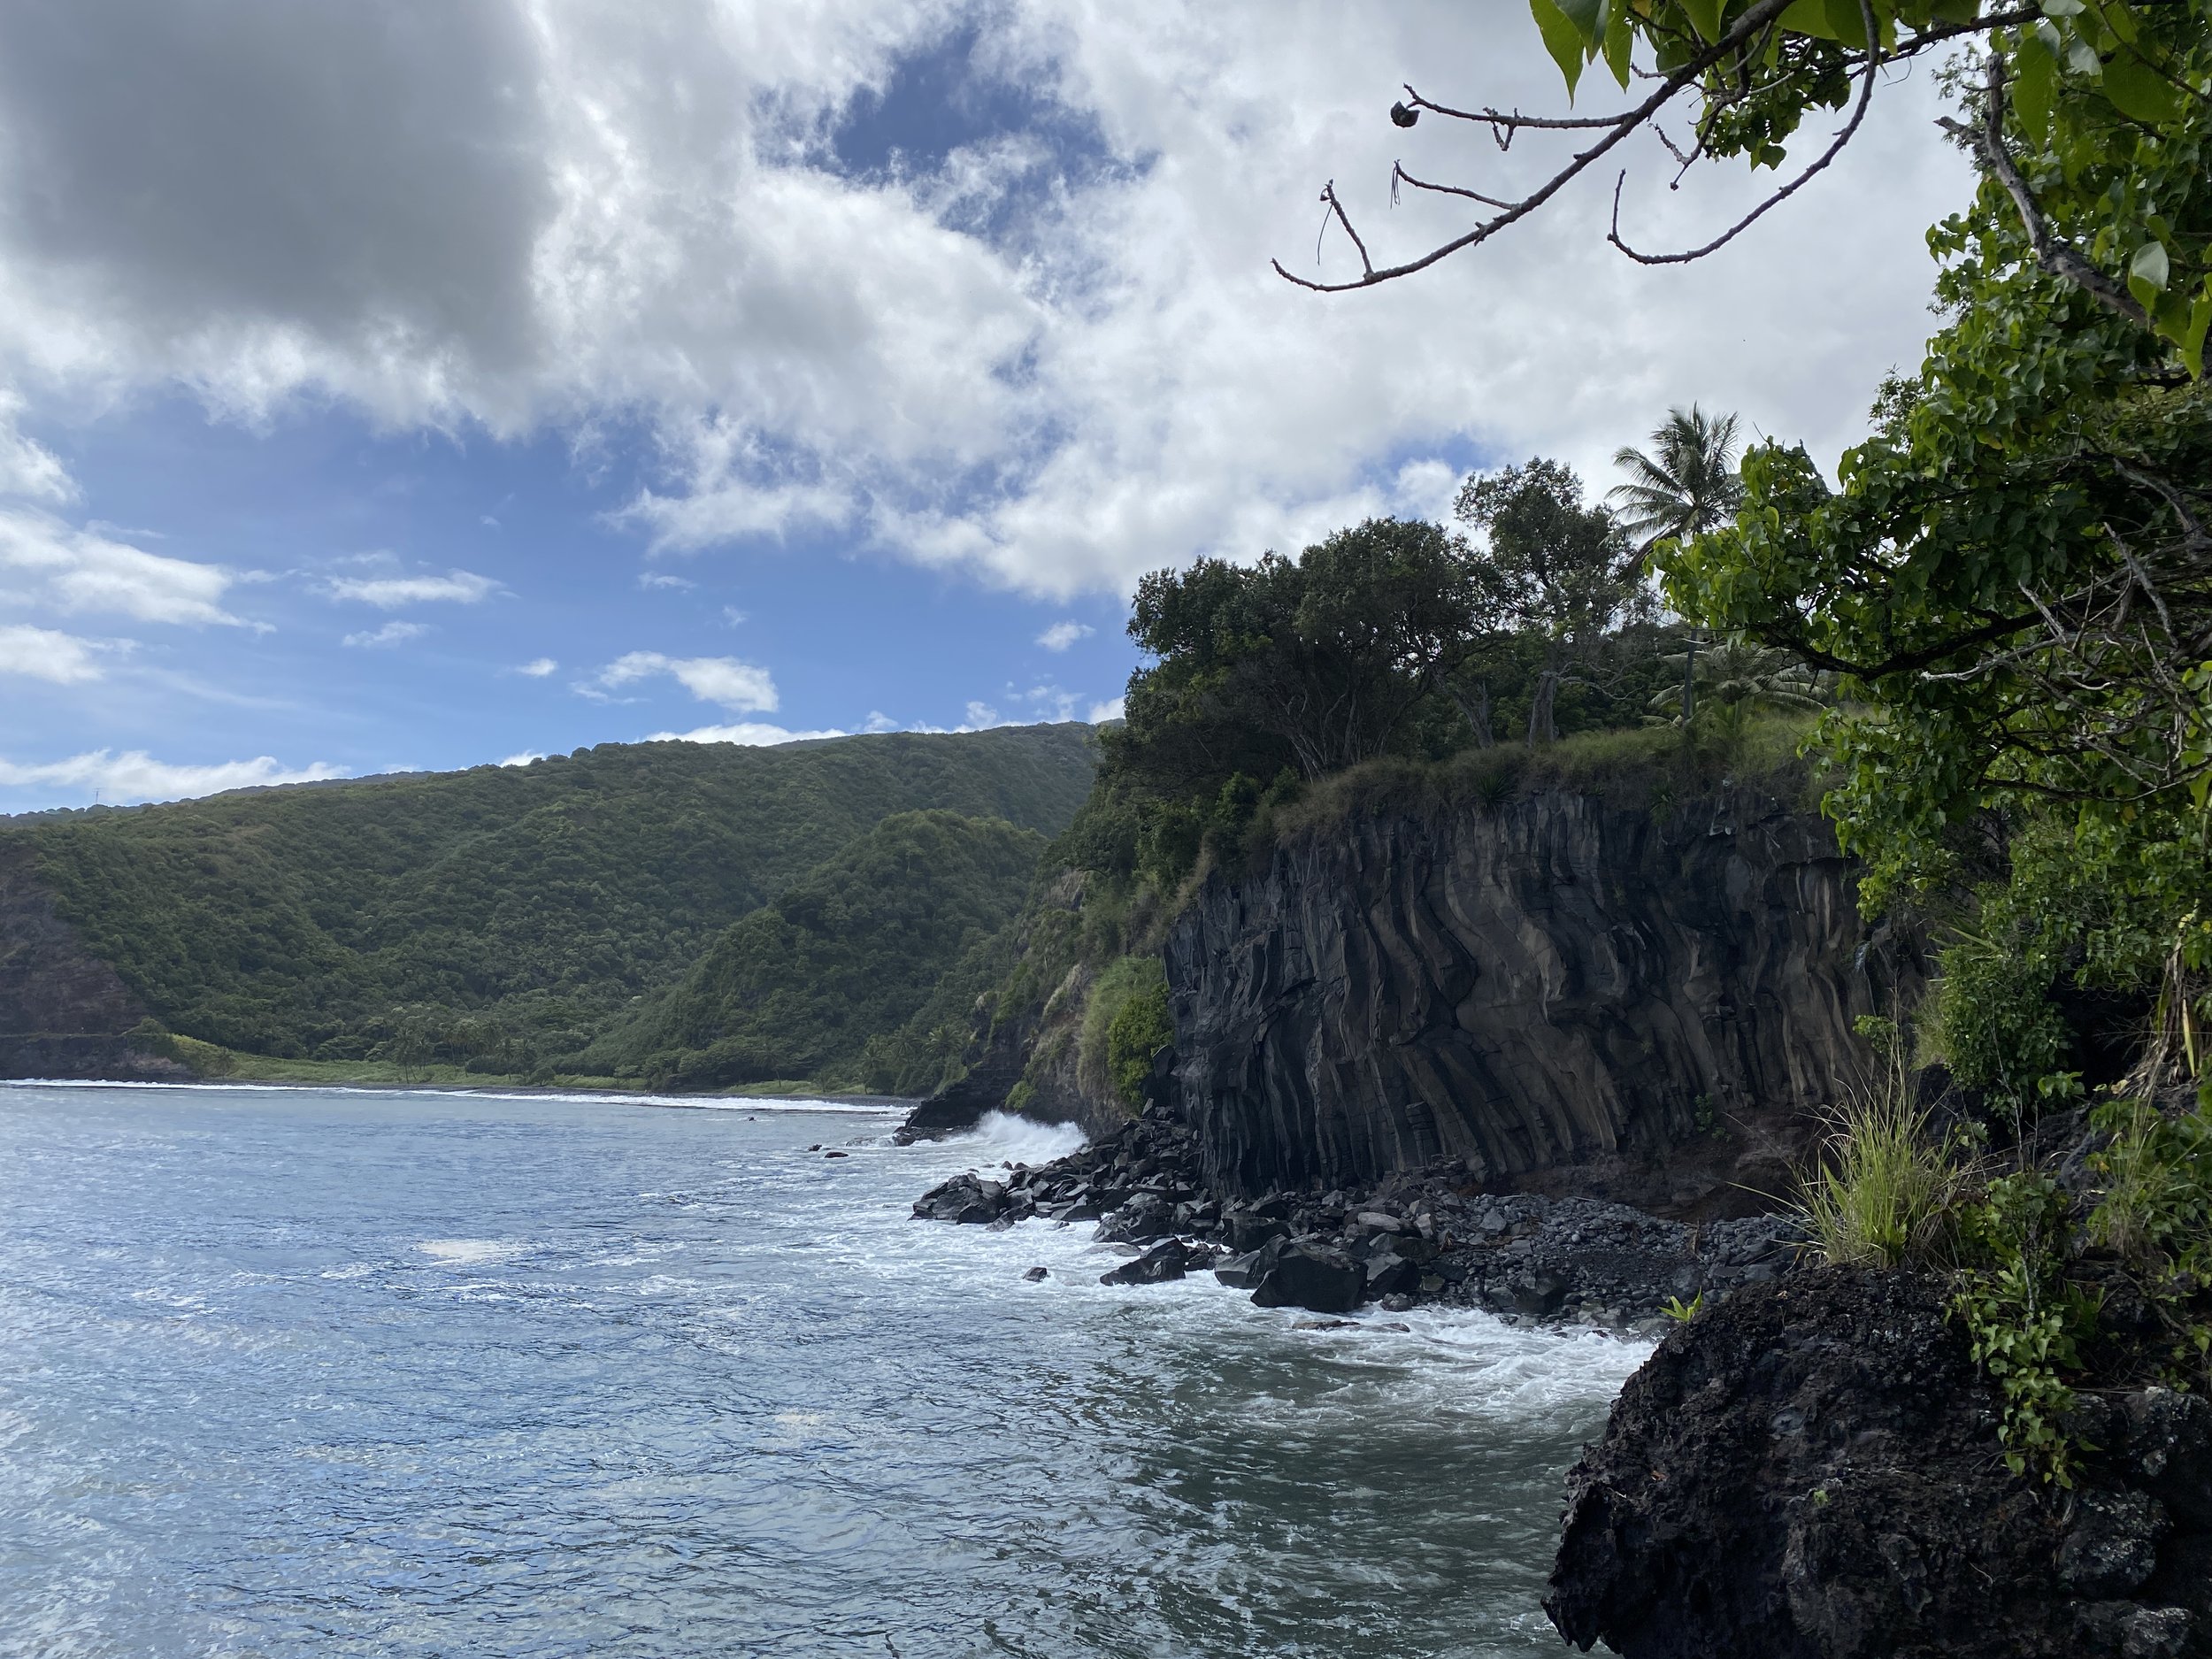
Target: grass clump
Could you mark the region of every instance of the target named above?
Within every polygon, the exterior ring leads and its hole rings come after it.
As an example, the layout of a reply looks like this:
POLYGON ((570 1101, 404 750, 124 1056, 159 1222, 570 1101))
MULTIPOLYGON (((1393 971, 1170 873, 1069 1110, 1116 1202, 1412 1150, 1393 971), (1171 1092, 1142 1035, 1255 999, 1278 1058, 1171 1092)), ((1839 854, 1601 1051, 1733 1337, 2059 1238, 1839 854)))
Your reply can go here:
POLYGON ((1820 1259, 1832 1264, 1885 1268, 1934 1264, 1947 1258, 1954 1213, 1969 1178, 1951 1148, 1933 1136, 1929 1113, 1913 1101, 1909 1076, 1897 1064, 1887 1076, 1833 1110, 1818 1164, 1805 1178, 1793 1210, 1820 1259))

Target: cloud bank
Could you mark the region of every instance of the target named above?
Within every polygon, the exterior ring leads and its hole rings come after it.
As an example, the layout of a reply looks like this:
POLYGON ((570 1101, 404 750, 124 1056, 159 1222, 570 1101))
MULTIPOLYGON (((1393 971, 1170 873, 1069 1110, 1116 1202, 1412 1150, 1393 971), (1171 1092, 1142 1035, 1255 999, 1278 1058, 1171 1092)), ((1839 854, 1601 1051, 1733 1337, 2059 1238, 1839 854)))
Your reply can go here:
MULTIPOLYGON (((1832 449, 1855 434, 1880 373, 1917 355, 1929 273, 1920 231, 1968 191, 1965 163, 1930 134, 1927 71, 1885 88, 1874 121, 1818 186, 1712 261, 1656 273, 1630 267, 1602 245, 1606 188, 1595 179, 1496 244, 1385 290, 1326 299, 1289 289, 1266 262, 1344 273, 1354 257, 1340 235, 1323 236, 1315 191, 1332 178, 1383 257, 1422 250, 1466 224, 1448 202, 1389 203, 1389 167, 1508 190, 1554 160, 1532 135, 1505 156, 1465 127, 1434 119, 1402 133, 1383 117, 1402 79, 1444 100, 1555 108, 1563 100, 1525 10, 1426 0, 1359 14, 1316 0, 1209 0, 1133 8, 1091 0, 821 0, 818 4, 399 0, 361 7, 122 1, 0 8, 0 488, 50 511, 74 488, 56 457, 17 431, 18 415, 184 387, 222 417, 262 423, 336 402, 385 426, 511 435, 636 422, 658 465, 618 522, 672 554, 818 533, 1039 595, 1126 591, 1140 572, 1207 551, 1247 557, 1379 511, 1436 513, 1469 462, 1556 452, 1592 473, 1675 402, 1740 409, 1754 426, 1832 449), (962 90, 932 124, 890 131, 889 97, 922 65, 962 90)), ((221 624, 224 573, 17 514, 0 533, 0 567, 58 607, 221 624)), ((1657 146, 1632 154, 1626 229, 1646 245, 1680 244, 1732 218, 1753 182, 1716 173, 1671 195, 1657 146)), ((486 597, 485 579, 458 572, 335 583, 342 598, 383 607, 486 597)))

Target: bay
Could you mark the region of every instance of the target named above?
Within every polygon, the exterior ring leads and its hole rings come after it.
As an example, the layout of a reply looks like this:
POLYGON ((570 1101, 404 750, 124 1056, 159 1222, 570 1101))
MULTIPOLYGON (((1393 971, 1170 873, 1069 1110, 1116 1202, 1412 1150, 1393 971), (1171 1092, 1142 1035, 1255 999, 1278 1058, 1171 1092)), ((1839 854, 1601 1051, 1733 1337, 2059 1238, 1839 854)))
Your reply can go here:
POLYGON ((1088 1225, 988 1231, 910 1221, 912 1198, 952 1172, 1066 1150, 1064 1133, 1002 1122, 964 1141, 896 1148, 886 1114, 824 1106, 305 1089, 28 1086, 0 1088, 0 1655, 1493 1655, 1560 1650, 1537 1604, 1555 1536, 1563 1471, 1644 1350, 1604 1338, 1517 1331, 1480 1314, 1367 1315, 1353 1331, 1313 1331, 1202 1279, 1160 1287, 1105 1288, 1088 1225))

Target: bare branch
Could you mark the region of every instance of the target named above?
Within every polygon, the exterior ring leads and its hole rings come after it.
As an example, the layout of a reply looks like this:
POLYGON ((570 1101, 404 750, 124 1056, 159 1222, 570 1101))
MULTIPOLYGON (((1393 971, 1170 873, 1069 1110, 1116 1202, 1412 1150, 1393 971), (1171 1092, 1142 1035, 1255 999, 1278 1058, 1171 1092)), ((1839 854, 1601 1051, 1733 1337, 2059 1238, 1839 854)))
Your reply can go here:
POLYGON ((1397 181, 1402 181, 1421 190, 1462 197, 1502 210, 1511 208, 1512 203, 1463 188, 1426 181, 1407 173, 1401 165, 1394 164, 1393 176, 1394 188, 1397 181))
POLYGON ((2001 56, 1993 50, 1987 54, 1985 119, 1978 130, 1946 119, 1938 124, 1956 135, 1972 139, 1985 165, 2006 189, 2019 213, 2038 263, 2047 272, 2075 285, 2108 309, 2144 328, 2152 326, 2151 319, 2124 286, 2094 265, 2084 254, 2054 232, 2003 142, 2001 126, 2004 105, 2004 70, 2001 56))
MULTIPOLYGON (((1613 115, 1547 117, 1488 109, 1465 110, 1439 103, 1404 86, 1409 108, 1486 127, 1503 151, 1522 130, 1592 133, 1597 141, 1529 195, 1510 203, 1477 191, 1418 180, 1396 169, 1392 189, 1402 180, 1432 193, 1458 196, 1497 210, 1496 215, 1413 260, 1378 269, 1366 261, 1359 280, 1325 283, 1294 275, 1275 260, 1271 266, 1284 280, 1313 291, 1334 293, 1369 287, 1418 273, 1461 250, 1479 244, 1535 211, 1655 116, 1682 91, 1698 83, 1715 66, 1733 60, 1743 71, 1734 87, 1709 88, 1712 104, 1737 104, 1762 90, 1748 81, 1748 65, 1758 57, 1793 0, 1757 0, 1718 40, 1696 50, 1688 60, 1665 73, 1631 65, 1634 80, 1656 83, 1656 90, 1633 108, 1613 115)), ((1987 13, 1960 23, 1929 23, 1885 53, 1870 27, 1867 35, 1867 85, 1862 88, 1860 107, 1836 146, 1808 172, 1704 250, 1678 256, 1640 256, 1612 237, 1623 252, 1645 263, 1671 263, 1694 257, 1720 247, 1826 165, 1863 118, 1876 64, 1906 60, 1946 42, 2031 22, 2041 14, 2038 6, 2027 5, 1987 13)), ((1705 157, 1702 127, 1686 154, 1661 134, 1662 142, 1683 167, 1705 157)))
POLYGON ((1464 111, 1438 104, 1418 94, 1409 83, 1403 86, 1411 106, 1449 118, 1514 131, 1523 128, 1543 130, 1607 129, 1627 117, 1619 115, 1561 118, 1526 116, 1517 111, 1508 114, 1488 108, 1479 111, 1464 111))
POLYGON ((1320 200, 1328 205, 1357 249, 1364 269, 1371 280, 1375 272, 1366 245, 1355 228, 1334 190, 1333 179, 1321 194, 1320 200))
POLYGON ((1369 266, 1359 280, 1337 283, 1317 282, 1293 275, 1277 261, 1271 263, 1279 275, 1298 286, 1317 292, 1339 292, 1373 285, 1415 273, 1465 248, 1477 245, 1541 207, 1567 185, 1632 134, 1713 64, 1718 63, 1780 15, 1793 0, 1755 0, 1755 4, 1717 42, 1669 74, 1657 89, 1635 108, 1616 118, 1593 147, 1577 153, 1572 161, 1534 191, 1469 232, 1411 261, 1378 271, 1369 266))
POLYGON ((1870 0, 1859 0, 1867 39, 1870 42, 1857 103, 1848 121, 1824 152, 1789 183, 1780 188, 1717 237, 1698 248, 1671 254, 1652 255, 1639 252, 1624 242, 1618 231, 1619 199, 1625 170, 1617 180, 1608 242, 1633 261, 1645 265, 1683 264, 1702 258, 1726 245, 1831 165, 1857 131, 1869 108, 1877 73, 1883 61, 1870 0))

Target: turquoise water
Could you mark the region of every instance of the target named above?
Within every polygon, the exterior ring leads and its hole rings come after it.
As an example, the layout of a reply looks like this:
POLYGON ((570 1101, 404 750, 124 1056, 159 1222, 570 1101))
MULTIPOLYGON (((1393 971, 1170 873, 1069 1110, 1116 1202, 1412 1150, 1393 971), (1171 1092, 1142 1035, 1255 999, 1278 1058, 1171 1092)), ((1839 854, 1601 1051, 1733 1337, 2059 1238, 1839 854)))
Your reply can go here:
POLYGON ((1602 1339, 1515 1332, 1479 1315, 1409 1316, 1409 1331, 1314 1332, 1210 1283, 1108 1290, 1087 1227, 987 1232, 907 1220, 913 1196, 958 1169, 1059 1149, 1025 1125, 940 1147, 889 1147, 890 1118, 869 1112, 318 1090, 0 1087, 0 1655, 1480 1655, 1561 1651, 1536 1603, 1554 1540, 1562 1474, 1641 1352, 1602 1339))

